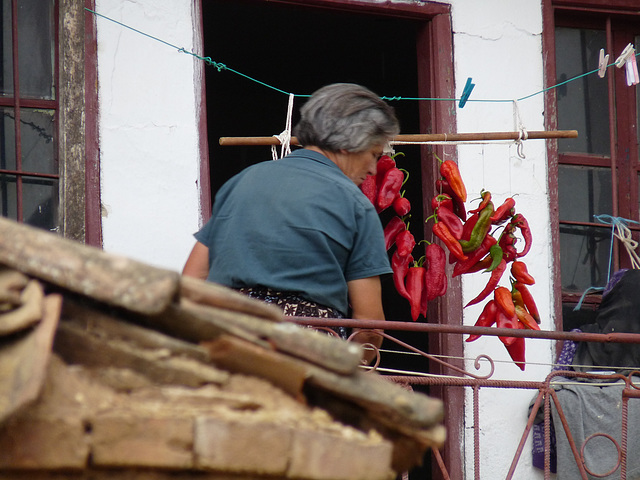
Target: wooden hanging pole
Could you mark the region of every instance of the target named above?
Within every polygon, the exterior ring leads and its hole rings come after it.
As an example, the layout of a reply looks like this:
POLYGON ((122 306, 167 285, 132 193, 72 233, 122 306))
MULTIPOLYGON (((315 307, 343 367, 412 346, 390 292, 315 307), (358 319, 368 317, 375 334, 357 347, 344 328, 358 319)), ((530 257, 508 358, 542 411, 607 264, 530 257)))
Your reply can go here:
MULTIPOLYGON (((425 134, 408 134, 395 136, 393 141, 398 142, 460 142, 495 141, 524 140, 524 135, 520 132, 478 132, 476 133, 425 134)), ((237 146, 280 145, 280 140, 274 136, 269 137, 220 137, 219 144, 223 146, 237 146)), ((544 139, 577 138, 578 134, 577 130, 560 130, 556 131, 526 131, 526 139, 544 139)), ((291 145, 299 145, 296 137, 291 137, 291 145)))

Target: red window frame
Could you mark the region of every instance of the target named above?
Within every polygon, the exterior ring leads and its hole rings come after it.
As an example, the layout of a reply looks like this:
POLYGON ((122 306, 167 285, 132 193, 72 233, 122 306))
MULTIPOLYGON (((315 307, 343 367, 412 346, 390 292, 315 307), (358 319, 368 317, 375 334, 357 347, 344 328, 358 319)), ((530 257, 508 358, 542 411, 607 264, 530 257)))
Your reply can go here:
MULTIPOLYGON (((24 177, 37 178, 42 178, 60 180, 60 173, 54 174, 24 171, 22 167, 22 150, 20 118, 22 108, 34 108, 54 110, 54 139, 54 155, 57 155, 57 146, 59 99, 59 90, 58 81, 59 77, 58 44, 58 0, 54 0, 54 47, 54 86, 55 96, 54 100, 21 98, 20 93, 20 76, 18 42, 18 0, 11 0, 12 48, 13 82, 13 96, 0 96, 0 106, 13 108, 15 115, 14 119, 15 129, 15 170, 7 169, 0 169, 0 174, 7 175, 12 175, 16 177, 16 205, 17 209, 16 218, 19 222, 23 222, 23 181, 24 177)), ((57 226, 59 227, 61 221, 58 217, 57 226)))

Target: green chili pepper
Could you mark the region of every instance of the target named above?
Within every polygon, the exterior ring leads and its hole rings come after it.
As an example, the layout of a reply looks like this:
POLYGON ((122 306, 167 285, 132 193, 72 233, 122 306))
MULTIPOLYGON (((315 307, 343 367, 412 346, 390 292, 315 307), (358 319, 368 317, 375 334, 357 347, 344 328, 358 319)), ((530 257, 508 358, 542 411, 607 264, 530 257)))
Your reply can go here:
POLYGON ((494 206, 492 202, 489 202, 485 208, 481 211, 477 221, 473 229, 469 240, 460 240, 463 252, 468 253, 473 251, 479 247, 488 233, 491 226, 491 217, 494 211, 494 206))
POLYGON ((503 249, 497 244, 495 244, 490 247, 489 254, 492 260, 490 266, 484 272, 490 272, 497 268, 503 258, 503 249))

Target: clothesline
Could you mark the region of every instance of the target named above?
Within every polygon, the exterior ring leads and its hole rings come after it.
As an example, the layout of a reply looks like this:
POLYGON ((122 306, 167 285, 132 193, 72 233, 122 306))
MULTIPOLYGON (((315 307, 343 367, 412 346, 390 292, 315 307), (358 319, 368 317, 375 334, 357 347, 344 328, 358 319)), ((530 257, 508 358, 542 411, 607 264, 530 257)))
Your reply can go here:
MULTIPOLYGON (((425 142, 468 142, 512 140, 516 141, 525 139, 522 132, 476 132, 474 133, 407 134, 395 136, 392 142, 418 143, 425 142)), ((258 136, 254 137, 220 137, 219 142, 220 146, 241 146, 280 145, 280 139, 275 136, 258 136)), ((578 134, 577 130, 560 130, 556 131, 526 131, 526 139, 544 139, 577 138, 578 134)), ((290 139, 291 145, 300 145, 295 136, 290 139)))

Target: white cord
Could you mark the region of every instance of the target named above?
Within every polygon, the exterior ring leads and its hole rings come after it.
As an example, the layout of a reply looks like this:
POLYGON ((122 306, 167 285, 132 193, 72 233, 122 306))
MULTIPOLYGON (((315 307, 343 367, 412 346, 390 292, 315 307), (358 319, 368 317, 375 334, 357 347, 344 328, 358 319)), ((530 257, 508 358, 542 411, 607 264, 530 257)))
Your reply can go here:
POLYGON ((279 140, 281 147, 280 156, 278 157, 276 144, 271 146, 272 158, 274 160, 282 158, 292 152, 290 145, 292 133, 292 115, 294 100, 294 94, 290 94, 289 97, 285 130, 278 135, 272 135, 279 140))
POLYGON ((517 150, 517 154, 521 159, 525 159, 526 157, 523 150, 523 140, 528 140, 528 133, 522 121, 519 110, 518 101, 514 98, 513 103, 514 127, 519 133, 518 139, 516 140, 517 150))

